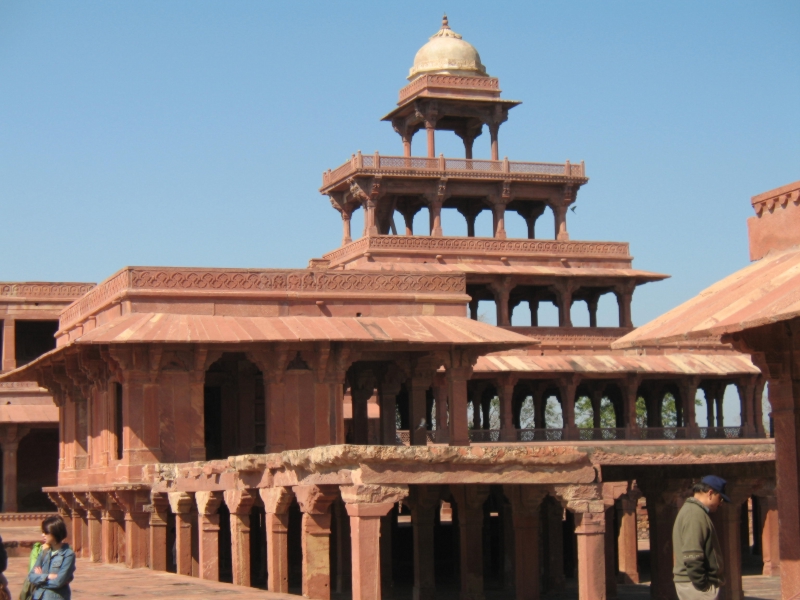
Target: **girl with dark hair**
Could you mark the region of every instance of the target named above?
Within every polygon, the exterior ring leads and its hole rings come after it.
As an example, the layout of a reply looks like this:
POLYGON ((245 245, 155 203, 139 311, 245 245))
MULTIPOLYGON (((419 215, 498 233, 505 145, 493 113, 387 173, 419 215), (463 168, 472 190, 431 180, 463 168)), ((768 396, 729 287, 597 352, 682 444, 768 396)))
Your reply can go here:
POLYGON ((60 516, 50 516, 42 522, 43 544, 41 552, 28 578, 34 589, 32 597, 35 600, 70 600, 71 594, 69 583, 74 579, 75 563, 75 556, 68 544, 63 542, 67 535, 66 525, 60 516))

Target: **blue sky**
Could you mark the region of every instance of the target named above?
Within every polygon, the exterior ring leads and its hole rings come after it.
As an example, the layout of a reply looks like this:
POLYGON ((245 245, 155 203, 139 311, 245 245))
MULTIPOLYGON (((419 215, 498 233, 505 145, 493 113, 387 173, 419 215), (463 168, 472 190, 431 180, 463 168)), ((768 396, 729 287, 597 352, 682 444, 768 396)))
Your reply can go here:
MULTIPOLYGON (((477 47, 490 74, 499 77, 505 97, 523 101, 500 131, 500 154, 513 160, 585 162, 590 181, 581 191, 568 225, 573 239, 630 241, 637 268, 671 274, 669 281, 643 286, 634 297, 634 323, 643 324, 748 262, 746 224, 752 195, 799 179, 800 11, 799 2, 575 2, 291 2, 1 2, 0 17, 0 280, 100 281, 124 265, 298 267, 340 244, 340 218, 318 191, 323 170, 336 167, 356 151, 401 154, 400 138, 379 118, 393 108, 417 49, 438 29, 443 8, 454 30, 477 47)), ((437 149, 452 157, 463 151, 445 132, 437 140, 437 149)), ((476 156, 488 156, 488 133, 476 141, 476 156)), ((446 216, 445 232, 464 228, 455 214, 446 216)), ((522 223, 511 222, 509 232, 522 231, 522 223)))

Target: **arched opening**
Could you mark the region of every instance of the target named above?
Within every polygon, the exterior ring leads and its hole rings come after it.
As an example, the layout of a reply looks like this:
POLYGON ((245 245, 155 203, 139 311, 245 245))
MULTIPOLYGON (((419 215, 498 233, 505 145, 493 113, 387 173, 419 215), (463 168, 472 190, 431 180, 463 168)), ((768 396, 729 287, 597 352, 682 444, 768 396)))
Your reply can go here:
POLYGON ((364 210, 358 205, 353 211, 351 215, 350 226, 352 240, 355 240, 364 236, 364 210))
POLYGON ((265 397, 262 372, 241 353, 225 353, 222 357, 210 366, 206 373, 204 393, 204 414, 206 459, 211 460, 224 458, 235 455, 266 452, 266 424, 265 397))
POLYGON ((557 391, 549 388, 545 393, 544 405, 545 425, 547 429, 563 429, 564 426, 562 410, 562 404, 557 391))
POLYGON ((493 226, 494 224, 492 211, 488 209, 482 209, 477 215, 475 219, 475 237, 479 237, 490 238, 494 237, 494 231, 493 226))
POLYGON ((587 301, 578 300, 574 300, 571 305, 570 312, 572 325, 575 327, 590 327, 590 313, 588 303, 587 301))
POLYGON ((597 327, 619 327, 619 309, 616 297, 613 293, 606 293, 599 296, 597 307, 597 327))
MULTIPOLYGON (((42 492, 42 488, 56 486, 58 479, 59 436, 58 428, 50 429, 33 429, 20 440, 17 452, 17 486, 18 512, 48 512, 53 510, 53 505, 46 494, 42 492)), ((2 472, 0 468, 0 493, 2 489, 2 472)))

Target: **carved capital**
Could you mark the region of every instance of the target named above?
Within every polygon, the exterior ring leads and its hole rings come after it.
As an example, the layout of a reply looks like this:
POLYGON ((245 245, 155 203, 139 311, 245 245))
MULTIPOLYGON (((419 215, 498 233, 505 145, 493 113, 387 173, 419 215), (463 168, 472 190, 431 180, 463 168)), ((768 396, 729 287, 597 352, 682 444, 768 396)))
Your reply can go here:
POLYGON ((319 515, 328 514, 330 506, 336 499, 339 494, 339 490, 337 486, 300 485, 292 488, 299 505, 301 512, 308 514, 319 515))
POLYGON ((238 514, 242 515, 249 514, 255 500, 255 495, 253 490, 247 489, 242 490, 225 490, 223 494, 225 503, 231 514, 238 514))
POLYGON ((264 504, 265 512, 269 514, 286 514, 293 499, 293 493, 287 488, 278 486, 280 487, 264 488, 258 490, 264 504))
POLYGON ((218 491, 202 491, 198 492, 195 492, 195 500, 199 514, 204 515, 211 515, 216 513, 223 500, 223 493, 218 491))
POLYGON ((180 514, 186 514, 191 512, 194 507, 194 498, 189 493, 183 492, 170 492, 168 495, 168 502, 173 513, 180 514))

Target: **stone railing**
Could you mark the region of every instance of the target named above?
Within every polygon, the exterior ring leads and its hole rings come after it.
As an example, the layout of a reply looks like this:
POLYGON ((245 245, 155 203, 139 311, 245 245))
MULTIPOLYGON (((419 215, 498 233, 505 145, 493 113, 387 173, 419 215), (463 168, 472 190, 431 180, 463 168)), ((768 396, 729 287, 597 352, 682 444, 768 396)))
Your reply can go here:
POLYGON ((323 256, 333 264, 368 251, 406 251, 427 251, 433 253, 457 253, 461 255, 473 253, 483 256, 487 253, 506 255, 523 254, 527 256, 536 255, 552 255, 558 257, 598 257, 631 261, 628 243, 618 242, 564 241, 528 239, 507 239, 464 237, 438 237, 416 236, 379 235, 363 237, 323 256))
POLYGON ((323 173, 323 189, 340 182, 358 171, 367 171, 371 174, 385 174, 412 175, 418 171, 429 177, 438 173, 442 176, 461 174, 481 175, 497 174, 501 180, 503 175, 510 176, 517 175, 533 175, 560 176, 568 178, 585 178, 585 167, 583 161, 579 164, 563 163, 521 162, 504 160, 456 159, 441 156, 437 158, 419 157, 382 156, 377 152, 371 155, 365 155, 358 152, 350 160, 333 170, 329 170, 323 173))
POLYGON ((422 75, 401 89, 399 93, 399 104, 401 104, 407 99, 414 96, 422 90, 429 87, 436 88, 451 88, 461 90, 478 90, 500 94, 499 79, 491 77, 480 77, 458 76, 435 74, 430 75, 422 75))
MULTIPOLYGON (((759 439, 765 436, 753 435, 745 435, 742 427, 704 427, 692 429, 685 427, 651 427, 637 429, 632 432, 626 428, 577 428, 572 430, 555 428, 539 428, 515 429, 512 438, 519 442, 597 441, 632 440, 680 440, 703 439, 759 439)), ((501 430, 491 429, 473 429, 468 432, 471 443, 498 443, 502 441, 501 430)))
POLYGON ((306 269, 288 270, 205 269, 157 267, 131 267, 124 269, 96 287, 88 294, 65 309, 60 316, 60 327, 62 331, 104 307, 112 304, 125 294, 132 292, 191 292, 202 294, 290 293, 295 294, 342 293, 355 294, 401 294, 412 293, 435 294, 466 294, 466 282, 464 274, 425 274, 394 272, 390 273, 372 272, 315 270, 306 269))
POLYGON ((0 296, 5 297, 22 298, 37 298, 59 300, 73 300, 82 296, 91 290, 96 285, 92 283, 62 283, 40 282, 0 282, 0 296))

